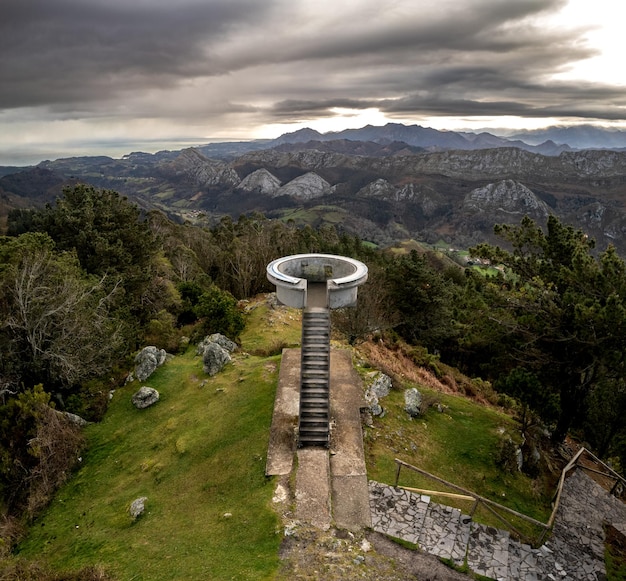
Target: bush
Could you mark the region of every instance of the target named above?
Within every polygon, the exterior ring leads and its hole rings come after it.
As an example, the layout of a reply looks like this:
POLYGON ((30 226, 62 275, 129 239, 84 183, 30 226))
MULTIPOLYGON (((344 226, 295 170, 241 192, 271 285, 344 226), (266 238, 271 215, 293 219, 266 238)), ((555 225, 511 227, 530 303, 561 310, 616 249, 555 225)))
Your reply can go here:
POLYGON ((221 290, 218 286, 213 285, 210 289, 202 294, 194 308, 194 311, 199 318, 202 319, 202 323, 196 332, 200 335, 193 339, 198 340, 209 334, 220 333, 235 341, 238 339, 245 326, 244 318, 237 305, 237 301, 229 292, 221 290))
POLYGON ((180 332, 176 327, 176 318, 166 310, 162 310, 153 319, 148 322, 144 339, 144 344, 153 345, 170 353, 175 353, 179 351, 181 340, 181 336, 180 332))
POLYGON ((10 514, 24 513, 31 520, 46 506, 54 492, 66 479, 76 463, 84 442, 80 429, 63 415, 50 407, 50 397, 40 384, 27 391, 0 407, 0 441, 1 445, 0 468, 0 491, 4 502, 10 514))

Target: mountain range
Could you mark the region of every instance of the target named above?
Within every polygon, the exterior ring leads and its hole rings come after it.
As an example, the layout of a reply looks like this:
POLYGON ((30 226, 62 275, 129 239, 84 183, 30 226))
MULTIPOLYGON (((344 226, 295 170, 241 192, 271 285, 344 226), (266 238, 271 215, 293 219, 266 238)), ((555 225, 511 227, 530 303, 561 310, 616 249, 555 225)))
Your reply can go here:
POLYGON ((0 228, 4 228, 9 210, 33 207, 52 201, 66 185, 82 182, 119 191, 147 211, 158 209, 175 219, 210 224, 222 216, 260 211, 271 217, 316 226, 327 222, 383 246, 408 237, 432 243, 442 240, 451 246, 465 247, 478 242, 493 241, 493 224, 518 222, 526 214, 543 224, 550 213, 595 237, 601 249, 611 242, 626 256, 626 151, 618 150, 626 141, 626 133, 584 127, 575 132, 561 128, 507 138, 487 133, 446 132, 417 126, 390 124, 323 134, 307 128, 272 140, 210 144, 196 148, 152 154, 133 152, 118 160, 105 156, 64 158, 24 168, 0 167, 0 228), (603 134, 614 148, 580 149, 560 142, 560 136, 569 136, 572 143, 598 141, 603 134))

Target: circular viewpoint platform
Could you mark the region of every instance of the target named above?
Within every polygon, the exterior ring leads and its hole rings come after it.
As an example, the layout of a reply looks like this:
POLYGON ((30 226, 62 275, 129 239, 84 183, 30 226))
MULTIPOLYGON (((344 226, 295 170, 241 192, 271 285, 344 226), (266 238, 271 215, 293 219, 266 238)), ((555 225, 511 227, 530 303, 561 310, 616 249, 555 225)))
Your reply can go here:
POLYGON ((367 266, 360 261, 344 256, 321 254, 301 254, 283 257, 275 260, 267 265, 267 279, 276 286, 277 297, 280 302, 288 306, 296 308, 304 308, 309 305, 308 296, 313 289, 322 287, 325 291, 325 306, 332 309, 352 306, 356 306, 358 286, 367 281, 368 273, 367 266))

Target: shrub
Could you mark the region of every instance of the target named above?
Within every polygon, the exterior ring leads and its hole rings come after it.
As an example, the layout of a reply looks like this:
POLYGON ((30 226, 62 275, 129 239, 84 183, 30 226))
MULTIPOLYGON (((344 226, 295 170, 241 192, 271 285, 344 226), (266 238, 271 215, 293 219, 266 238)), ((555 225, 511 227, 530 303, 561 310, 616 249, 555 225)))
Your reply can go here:
POLYGON ((237 301, 229 292, 221 290, 218 286, 213 285, 210 289, 204 292, 199 299, 193 310, 199 318, 203 320, 199 328, 199 336, 194 339, 200 339, 208 334, 217 333, 221 333, 234 341, 238 339, 245 326, 244 318, 237 305, 237 301))
POLYGON ((66 479, 77 460, 84 441, 80 429, 63 415, 50 407, 50 397, 40 384, 31 389, 27 390, 0 407, 0 482, 2 498, 10 514, 19 514, 23 512, 31 520, 48 503, 53 493, 66 479))

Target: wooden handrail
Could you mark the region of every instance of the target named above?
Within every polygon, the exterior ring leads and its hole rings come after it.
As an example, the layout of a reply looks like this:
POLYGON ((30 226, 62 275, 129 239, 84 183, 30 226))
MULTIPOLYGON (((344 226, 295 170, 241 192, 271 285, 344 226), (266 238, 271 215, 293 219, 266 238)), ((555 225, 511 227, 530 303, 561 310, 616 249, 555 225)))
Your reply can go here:
POLYGON ((541 527, 546 527, 546 524, 503 505, 497 503, 487 498, 481 496, 471 491, 440 478, 426 471, 411 465, 399 459, 395 459, 395 462, 399 464, 433 479, 462 493, 470 496, 477 500, 481 501, 485 504, 494 506, 512 514, 517 517, 521 518, 541 527))
POLYGON ((398 487, 411 492, 432 496, 439 496, 461 500, 475 500, 474 496, 437 491, 430 490, 403 486, 398 487))
POLYGON ((568 463, 562 471, 553 500, 553 509, 547 523, 543 523, 537 520, 459 486, 396 458, 395 461, 397 465, 395 487, 398 488, 400 472, 402 466, 410 469, 462 493, 459 495, 415 489, 400 487, 413 491, 467 499, 473 498, 475 502, 472 515, 479 503, 483 503, 486 508, 520 536, 522 536, 513 525, 509 522, 492 507, 502 510, 542 528, 543 530, 538 541, 541 545, 547 532, 552 528, 557 513, 566 476, 569 471, 577 467, 615 479, 617 483, 621 482, 626 486, 626 480, 584 447, 581 447, 568 463), (579 464, 579 460, 583 453, 587 454, 594 460, 606 468, 611 473, 609 474, 579 464))
POLYGON ((546 530, 551 528, 554 522, 555 517, 559 506, 560 500, 561 495, 566 474, 574 467, 575 467, 579 458, 585 450, 585 448, 581 448, 574 456, 562 471, 555 497, 553 509, 547 524, 546 530))
POLYGON ((591 456, 593 460, 605 467, 610 473, 608 476, 614 478, 621 483, 626 486, 626 479, 616 472, 609 466, 601 460, 591 452, 585 448, 586 453, 591 456))

